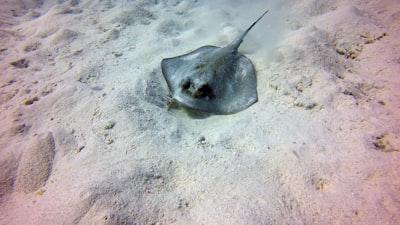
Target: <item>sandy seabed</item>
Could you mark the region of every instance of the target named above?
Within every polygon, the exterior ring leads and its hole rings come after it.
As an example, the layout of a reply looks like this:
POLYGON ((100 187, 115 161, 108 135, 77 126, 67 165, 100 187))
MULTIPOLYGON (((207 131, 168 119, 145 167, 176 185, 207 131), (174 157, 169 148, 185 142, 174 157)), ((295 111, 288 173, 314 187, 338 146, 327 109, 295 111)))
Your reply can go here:
POLYGON ((398 0, 344 0, 256 1, 200 0, 71 0, 67 1, 33 0, 3 0, 0 12, 0 107, 0 224, 322 224, 400 224, 400 5, 398 0), (245 29, 266 9, 271 10, 249 33, 238 50, 252 60, 257 72, 258 102, 245 110, 231 115, 200 115, 169 107, 169 92, 161 72, 160 63, 162 59, 183 54, 204 45, 225 46, 245 29))

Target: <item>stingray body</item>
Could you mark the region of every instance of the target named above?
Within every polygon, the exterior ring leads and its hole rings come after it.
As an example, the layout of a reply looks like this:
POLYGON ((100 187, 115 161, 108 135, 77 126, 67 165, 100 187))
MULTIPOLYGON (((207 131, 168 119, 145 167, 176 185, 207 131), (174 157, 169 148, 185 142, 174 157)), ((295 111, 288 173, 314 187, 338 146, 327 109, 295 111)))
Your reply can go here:
POLYGON ((257 81, 254 67, 250 59, 237 51, 243 39, 252 28, 268 11, 268 9, 244 32, 228 45, 224 47, 208 46, 201 47, 189 53, 176 57, 163 59, 161 63, 162 72, 170 90, 172 97, 181 105, 202 112, 217 114, 231 114, 241 111, 257 102, 257 81))

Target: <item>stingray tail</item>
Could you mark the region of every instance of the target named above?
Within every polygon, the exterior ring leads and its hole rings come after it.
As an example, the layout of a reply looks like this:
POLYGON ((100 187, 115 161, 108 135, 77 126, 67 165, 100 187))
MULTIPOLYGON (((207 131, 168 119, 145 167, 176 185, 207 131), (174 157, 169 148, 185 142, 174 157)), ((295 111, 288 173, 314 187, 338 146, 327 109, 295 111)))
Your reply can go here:
POLYGON ((241 43, 242 43, 243 39, 248 33, 255 25, 260 20, 261 20, 266 13, 268 13, 269 10, 266 10, 250 27, 245 31, 236 39, 233 41, 231 45, 233 45, 234 49, 237 50, 241 43))

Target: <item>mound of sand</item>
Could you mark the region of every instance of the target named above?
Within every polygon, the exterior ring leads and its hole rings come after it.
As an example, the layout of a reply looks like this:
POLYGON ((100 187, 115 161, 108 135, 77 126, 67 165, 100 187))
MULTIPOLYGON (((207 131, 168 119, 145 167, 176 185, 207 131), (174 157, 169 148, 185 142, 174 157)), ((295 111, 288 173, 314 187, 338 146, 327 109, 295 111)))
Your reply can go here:
POLYGON ((36 137, 28 149, 25 150, 19 164, 17 175, 14 185, 15 189, 22 192, 27 193, 35 191, 44 186, 50 175, 54 158, 55 152, 55 146, 53 137, 51 133, 47 133, 45 137, 42 138, 36 137))

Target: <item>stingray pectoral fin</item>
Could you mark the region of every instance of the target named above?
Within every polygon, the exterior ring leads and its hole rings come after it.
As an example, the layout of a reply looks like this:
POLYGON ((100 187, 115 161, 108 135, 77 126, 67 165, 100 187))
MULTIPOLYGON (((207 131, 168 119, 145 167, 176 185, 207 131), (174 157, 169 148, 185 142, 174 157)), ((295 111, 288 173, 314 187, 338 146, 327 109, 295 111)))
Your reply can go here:
POLYGON ((219 100, 213 104, 215 104, 214 109, 216 114, 230 114, 238 112, 243 110, 247 108, 253 104, 258 101, 257 90, 257 83, 255 71, 254 67, 251 61, 245 56, 240 54, 232 73, 224 83, 225 87, 225 91, 219 96, 219 100))

